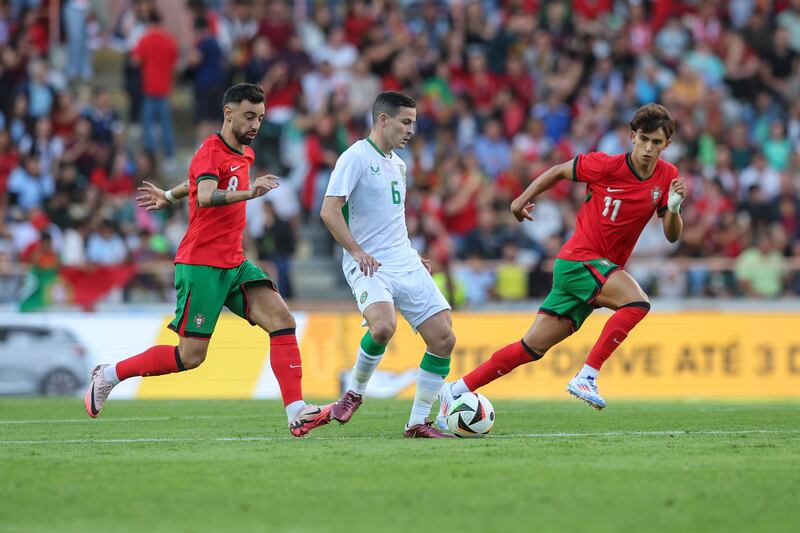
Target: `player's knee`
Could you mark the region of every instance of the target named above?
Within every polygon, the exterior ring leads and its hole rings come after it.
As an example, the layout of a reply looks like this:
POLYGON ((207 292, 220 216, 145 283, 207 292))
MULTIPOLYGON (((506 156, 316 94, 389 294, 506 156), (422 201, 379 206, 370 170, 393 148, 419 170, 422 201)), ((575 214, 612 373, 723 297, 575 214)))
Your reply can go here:
POLYGON ((534 361, 542 358, 546 353, 554 344, 535 339, 531 339, 523 338, 524 347, 534 361))
POLYGON ((625 308, 633 308, 640 309, 645 315, 650 311, 651 307, 650 303, 646 296, 645 296, 643 300, 635 301, 628 303, 624 305, 620 306, 620 309, 625 308))
POLYGON ((387 321, 383 322, 384 321, 370 325, 370 334, 375 341, 380 344, 388 344, 394 334, 396 328, 396 324, 387 321))
POLYGON ((455 346, 456 342, 456 337, 454 333, 450 330, 441 335, 437 342, 438 346, 438 351, 433 353, 439 354, 444 356, 447 355, 449 356, 452 352, 455 346))
POLYGON ((270 331, 284 330, 283 329, 296 329, 296 321, 293 315, 289 311, 287 308, 276 313, 273 319, 273 326, 270 331))
POLYGON ((187 349, 185 348, 180 351, 180 358, 184 368, 187 370, 196 368, 202 364, 206 357, 207 349, 195 348, 187 349))

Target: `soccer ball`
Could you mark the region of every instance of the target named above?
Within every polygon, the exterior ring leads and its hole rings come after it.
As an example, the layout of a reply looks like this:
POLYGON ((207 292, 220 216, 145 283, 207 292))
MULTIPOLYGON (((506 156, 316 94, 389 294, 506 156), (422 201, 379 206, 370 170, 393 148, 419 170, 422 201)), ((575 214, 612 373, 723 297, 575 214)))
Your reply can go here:
POLYGON ((452 433, 458 437, 468 438, 475 437, 482 437, 492 429, 495 419, 495 413, 492 405, 488 399, 480 393, 469 392, 454 397, 446 417, 448 427, 452 433))

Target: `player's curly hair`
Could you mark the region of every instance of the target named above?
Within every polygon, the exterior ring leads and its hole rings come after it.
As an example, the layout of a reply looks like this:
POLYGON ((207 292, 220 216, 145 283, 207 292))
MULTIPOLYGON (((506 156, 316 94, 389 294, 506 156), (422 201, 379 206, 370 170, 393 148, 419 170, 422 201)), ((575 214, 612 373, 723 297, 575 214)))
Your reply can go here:
POLYGON ((372 110, 373 121, 376 122, 381 113, 385 113, 391 117, 396 116, 401 107, 416 108, 416 103, 412 98, 401 93, 392 91, 388 91, 379 94, 374 103, 372 110))
POLYGON ((670 113, 663 105, 652 103, 645 105, 638 109, 630 123, 630 127, 632 131, 640 130, 645 133, 651 133, 656 131, 662 129, 667 139, 670 139, 675 130, 675 122, 670 113))
POLYGON ((239 83, 228 88, 224 94, 223 99, 223 107, 231 103, 240 103, 245 100, 246 100, 254 104, 264 103, 266 99, 264 91, 260 85, 248 83, 239 83))

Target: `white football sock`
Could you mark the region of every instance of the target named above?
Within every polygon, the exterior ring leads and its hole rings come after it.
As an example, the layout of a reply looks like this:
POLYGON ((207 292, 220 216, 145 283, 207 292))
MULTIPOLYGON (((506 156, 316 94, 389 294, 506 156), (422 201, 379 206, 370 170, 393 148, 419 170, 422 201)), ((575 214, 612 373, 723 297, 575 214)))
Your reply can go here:
POLYGON ((425 418, 429 416, 432 405, 439 393, 444 382, 444 377, 438 375, 419 368, 417 377, 415 397, 407 427, 425 423, 425 418))
POLYGON ((591 378, 596 379, 598 372, 598 370, 586 364, 585 364, 579 373, 579 377, 584 378, 591 378))
POLYGON ((114 385, 120 384, 120 380, 117 375, 116 370, 116 364, 110 364, 104 368, 103 371, 104 378, 109 381, 114 385))
POLYGON ((451 386, 451 393, 455 396, 469 392, 471 392, 465 383, 463 379, 459 379, 458 381, 454 382, 451 386))
POLYGON ((369 381, 375 370, 382 359, 382 355, 375 356, 367 354, 364 350, 359 347, 357 359, 348 388, 358 394, 364 396, 369 381))
POLYGON ((289 422, 293 421, 298 415, 302 409, 306 406, 305 402, 301 400, 292 402, 285 406, 287 417, 289 422))

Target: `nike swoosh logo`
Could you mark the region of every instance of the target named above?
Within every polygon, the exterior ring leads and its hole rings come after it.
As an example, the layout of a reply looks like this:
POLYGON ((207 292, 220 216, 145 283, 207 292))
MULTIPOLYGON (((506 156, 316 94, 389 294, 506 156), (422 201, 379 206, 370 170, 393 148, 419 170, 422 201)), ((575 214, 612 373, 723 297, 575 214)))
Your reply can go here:
POLYGON ((611 339, 616 343, 619 344, 622 342, 620 341, 616 338, 611 339))
POLYGON ((609 187, 607 188, 607 192, 612 193, 617 192, 621 192, 625 189, 617 189, 609 187))
POLYGON ((90 397, 91 399, 91 406, 92 414, 96 415, 98 414, 98 410, 96 409, 95 402, 95 385, 94 382, 92 385, 92 389, 90 397))
POLYGON ((301 365, 291 365, 290 363, 289 368, 300 368, 303 366, 301 365))
POLYGON ((230 171, 233 172, 237 170, 237 169, 241 167, 241 165, 237 166, 232 166, 230 167, 230 171))

